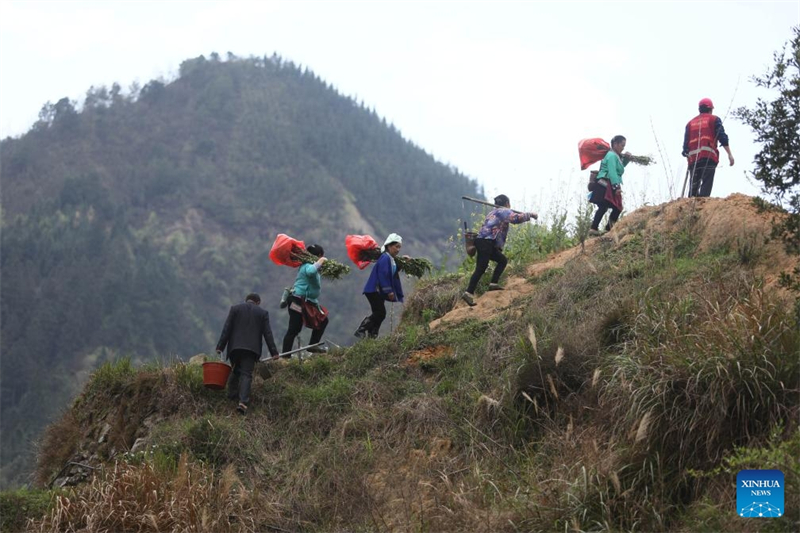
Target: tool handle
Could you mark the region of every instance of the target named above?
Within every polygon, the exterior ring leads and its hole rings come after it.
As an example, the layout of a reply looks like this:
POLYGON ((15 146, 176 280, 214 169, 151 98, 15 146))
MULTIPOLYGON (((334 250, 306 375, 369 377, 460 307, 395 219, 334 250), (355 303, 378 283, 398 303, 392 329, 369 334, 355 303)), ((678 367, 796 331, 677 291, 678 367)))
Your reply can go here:
POLYGON ((320 345, 325 343, 323 342, 320 342, 303 347, 302 347, 282 353, 277 356, 272 357, 273 359, 275 358, 284 356, 299 352, 307 349, 307 348, 319 346, 320 345))
MULTIPOLYGON (((497 208, 506 208, 503 206, 501 206, 493 203, 480 200, 476 199, 466 196, 462 196, 462 199, 489 206, 497 208)), ((516 213, 524 213, 519 211, 511 209, 511 211, 515 212, 516 213)))

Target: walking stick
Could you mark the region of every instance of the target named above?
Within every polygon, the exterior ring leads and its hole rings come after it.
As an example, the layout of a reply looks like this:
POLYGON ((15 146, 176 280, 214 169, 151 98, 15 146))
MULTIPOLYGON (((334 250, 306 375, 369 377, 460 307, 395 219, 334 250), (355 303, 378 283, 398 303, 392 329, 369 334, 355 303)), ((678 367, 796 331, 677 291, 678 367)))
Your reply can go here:
POLYGON ((681 197, 685 197, 686 193, 686 188, 689 176, 690 171, 688 166, 687 164, 687 169, 685 178, 682 190, 682 194, 681 197))

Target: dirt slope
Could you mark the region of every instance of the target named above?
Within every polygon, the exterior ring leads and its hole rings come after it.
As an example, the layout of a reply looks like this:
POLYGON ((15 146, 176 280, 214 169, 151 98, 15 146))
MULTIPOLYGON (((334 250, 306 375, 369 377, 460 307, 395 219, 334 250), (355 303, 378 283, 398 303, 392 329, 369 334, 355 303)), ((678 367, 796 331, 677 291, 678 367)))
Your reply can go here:
POLYGON ((619 245, 639 234, 646 238, 654 239, 688 230, 699 239, 697 252, 707 252, 726 248, 754 256, 756 273, 764 277, 767 287, 779 290, 778 281, 781 272, 790 271, 798 262, 798 258, 787 255, 781 242, 769 240, 774 214, 759 213, 752 197, 741 194, 733 194, 725 198, 683 198, 655 206, 643 207, 626 216, 606 235, 586 241, 583 247, 579 246, 554 254, 544 261, 530 265, 524 276, 509 277, 505 283, 506 290, 485 293, 478 298, 476 307, 470 307, 461 300, 452 311, 430 323, 431 330, 470 319, 487 320, 513 305, 514 301, 535 291, 535 286, 527 281, 549 270, 562 267, 571 260, 590 261, 594 249, 604 241, 619 245))

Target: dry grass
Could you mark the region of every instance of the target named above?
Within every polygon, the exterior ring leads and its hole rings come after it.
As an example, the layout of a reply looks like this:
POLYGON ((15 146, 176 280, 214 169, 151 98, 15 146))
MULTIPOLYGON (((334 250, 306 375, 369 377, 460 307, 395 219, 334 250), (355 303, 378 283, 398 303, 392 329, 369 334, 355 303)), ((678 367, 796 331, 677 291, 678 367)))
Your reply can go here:
POLYGON ((39 451, 36 478, 39 485, 47 485, 70 462, 81 456, 81 462, 94 466, 130 449, 139 437, 146 437, 152 424, 145 422, 172 416, 185 416, 203 413, 218 404, 220 400, 202 387, 202 375, 196 368, 180 363, 173 366, 134 370, 127 359, 102 366, 85 390, 65 412, 63 416, 46 430, 39 451))
POLYGON ((93 479, 90 485, 82 487, 69 495, 57 497, 55 507, 43 520, 34 522, 28 530, 34 531, 82 532, 87 531, 191 532, 204 531, 227 532, 245 532, 260 531, 273 519, 275 524, 282 524, 278 506, 245 488, 231 467, 219 473, 192 462, 184 454, 175 473, 159 471, 152 464, 132 465, 117 463, 93 479))
POLYGON ((800 362, 796 356, 800 335, 785 304, 777 302, 756 285, 736 297, 736 292, 747 287, 746 279, 737 288, 705 286, 703 293, 670 301, 642 301, 633 326, 632 339, 625 344, 621 354, 610 359, 608 373, 612 376, 604 391, 604 402, 616 420, 625 420, 617 434, 624 439, 628 427, 641 427, 644 416, 648 416, 652 433, 660 435, 660 448, 665 458, 672 457, 671 468, 679 471, 688 466, 697 468, 720 460, 725 450, 763 435, 772 427, 789 417, 792 409, 798 402, 800 362))
POLYGON ((81 428, 72 409, 68 409, 60 419, 48 427, 39 446, 38 463, 36 474, 36 482, 42 486, 49 486, 53 479, 78 450, 83 436, 81 428))

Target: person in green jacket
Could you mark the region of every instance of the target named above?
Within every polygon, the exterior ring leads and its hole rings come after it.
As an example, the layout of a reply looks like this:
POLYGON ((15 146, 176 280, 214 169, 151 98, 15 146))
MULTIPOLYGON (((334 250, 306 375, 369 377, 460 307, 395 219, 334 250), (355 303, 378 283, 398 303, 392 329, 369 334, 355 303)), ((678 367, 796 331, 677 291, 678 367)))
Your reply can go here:
MULTIPOLYGON (((303 325, 303 306, 306 301, 319 306, 318 300, 321 290, 321 278, 319 271, 323 263, 327 260, 324 256, 324 249, 318 244, 313 244, 306 249, 309 253, 319 258, 315 263, 304 264, 299 267, 297 276, 288 303, 289 325, 283 340, 283 353, 290 352, 295 339, 302 329, 303 325)), ((312 330, 309 344, 316 344, 320 342, 328 323, 327 316, 317 329, 312 330)), ((327 348, 323 346, 309 348, 308 352, 321 353, 327 352, 327 348)))
POLYGON ((601 234, 598 228, 601 221, 606 212, 611 208, 611 213, 604 230, 609 231, 617 221, 622 211, 622 176, 626 166, 630 160, 631 154, 623 151, 626 144, 626 137, 617 134, 611 141, 611 148, 602 160, 596 183, 594 187, 589 202, 596 204, 598 208, 594 216, 589 235, 596 236, 601 234))

